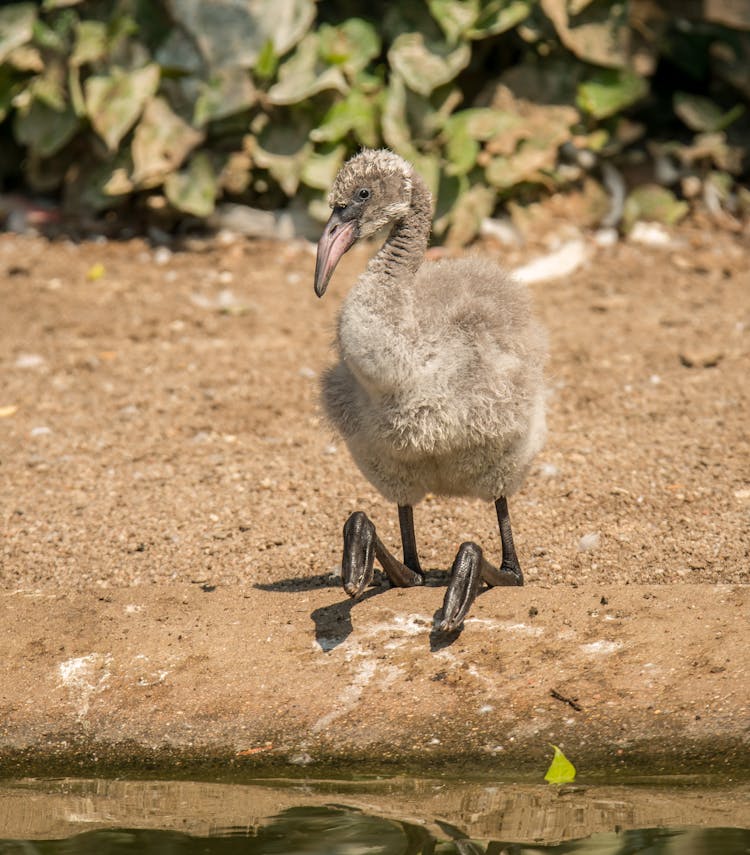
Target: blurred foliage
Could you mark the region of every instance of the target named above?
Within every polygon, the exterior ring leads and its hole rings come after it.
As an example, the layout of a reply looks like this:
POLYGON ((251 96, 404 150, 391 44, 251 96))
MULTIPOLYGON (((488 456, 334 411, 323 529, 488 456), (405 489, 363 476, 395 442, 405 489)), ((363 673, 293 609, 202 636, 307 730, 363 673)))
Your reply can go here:
POLYGON ((416 3, 290 0, 47 0, 0 5, 0 188, 24 186, 38 192, 59 193, 68 214, 92 217, 133 204, 203 219, 221 198, 272 209, 293 203, 319 218, 325 210, 325 192, 344 159, 361 146, 388 146, 413 162, 436 194, 436 233, 449 243, 464 244, 475 236, 483 219, 508 202, 534 201, 549 193, 617 172, 631 191, 621 208, 626 229, 640 215, 675 223, 690 209, 684 198, 700 200, 704 186, 732 217, 747 213, 747 152, 750 139, 750 14, 746 0, 706 3, 691 17, 692 4, 586 0, 424 0, 416 3))

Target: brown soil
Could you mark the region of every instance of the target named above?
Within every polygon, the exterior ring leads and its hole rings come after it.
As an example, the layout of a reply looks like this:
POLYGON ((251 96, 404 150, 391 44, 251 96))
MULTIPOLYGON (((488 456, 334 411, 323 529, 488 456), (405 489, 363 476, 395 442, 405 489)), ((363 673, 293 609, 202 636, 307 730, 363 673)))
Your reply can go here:
MULTIPOLYGON (((527 585, 522 591, 496 589, 480 596, 464 632, 452 644, 430 643, 430 621, 440 605, 445 574, 461 541, 475 538, 491 554, 498 544, 492 509, 480 502, 431 497, 416 509, 417 538, 434 587, 383 592, 351 607, 337 585, 341 525, 352 509, 365 508, 392 549, 399 543, 396 513, 365 482, 320 416, 316 380, 329 359, 334 316, 348 285, 365 264, 366 250, 349 253, 322 302, 312 293, 313 254, 307 244, 193 242, 171 254, 140 241, 78 243, 0 234, 0 437, 3 613, 0 751, 40 750, 69 733, 111 745, 127 738, 142 746, 201 750, 283 744, 285 759, 301 751, 351 757, 389 738, 389 756, 426 756, 438 746, 493 754, 513 747, 499 730, 543 753, 548 736, 587 751, 598 738, 601 756, 635 742, 689 759, 691 745, 723 751, 715 763, 736 762, 747 734, 748 660, 745 644, 750 560, 750 361, 750 281, 747 248, 739 236, 686 226, 670 248, 591 245, 591 261, 568 279, 533 286, 538 310, 551 336, 549 442, 510 513, 527 585), (72 698, 59 665, 79 660, 87 706, 72 698), (184 676, 139 679, 134 663, 147 655, 150 672, 184 676), (582 705, 583 712, 549 696, 551 687, 582 705), (216 729, 199 737, 190 728, 209 719, 216 729)), ((484 246, 512 266, 539 254, 540 245, 509 252, 484 246)))

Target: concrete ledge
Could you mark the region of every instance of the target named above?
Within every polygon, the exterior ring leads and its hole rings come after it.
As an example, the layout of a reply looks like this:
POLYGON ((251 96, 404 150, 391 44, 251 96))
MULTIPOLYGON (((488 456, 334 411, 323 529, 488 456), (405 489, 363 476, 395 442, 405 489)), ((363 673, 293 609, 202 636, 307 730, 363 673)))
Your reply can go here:
POLYGON ((372 769, 395 763, 425 769, 450 761, 475 767, 544 769, 550 742, 559 744, 582 773, 719 771, 739 775, 748 770, 748 657, 746 644, 750 594, 746 586, 666 586, 494 589, 480 596, 462 634, 446 643, 432 632, 432 620, 442 601, 443 589, 371 590, 361 602, 352 603, 336 588, 318 587, 307 590, 203 589, 196 586, 144 587, 68 594, 24 591, 0 595, 0 761, 5 775, 31 770, 126 768, 134 764, 170 768, 360 763, 372 769))

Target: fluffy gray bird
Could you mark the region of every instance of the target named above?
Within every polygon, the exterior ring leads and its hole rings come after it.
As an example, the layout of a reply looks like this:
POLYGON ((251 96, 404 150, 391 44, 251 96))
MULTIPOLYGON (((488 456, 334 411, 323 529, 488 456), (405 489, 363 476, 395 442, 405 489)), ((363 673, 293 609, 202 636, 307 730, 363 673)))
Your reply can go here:
POLYGON ((388 150, 364 150, 343 165, 328 196, 332 212, 318 245, 314 287, 321 298, 341 257, 355 242, 391 225, 387 239, 346 297, 337 325, 338 362, 325 374, 322 392, 324 407, 364 476, 388 499, 398 504, 403 562, 387 551, 366 513, 355 511, 344 525, 343 582, 346 592, 355 598, 372 582, 375 557, 394 586, 410 586, 424 583, 414 535, 413 506, 428 493, 476 497, 495 502, 502 546, 502 559, 499 569, 488 563, 476 542, 462 543, 454 562, 438 629, 447 632, 459 629, 483 580, 490 585, 523 585, 523 577, 513 543, 507 500, 520 486, 545 437, 545 333, 532 316, 528 291, 490 260, 476 258, 423 262, 431 225, 432 195, 409 163, 388 150))

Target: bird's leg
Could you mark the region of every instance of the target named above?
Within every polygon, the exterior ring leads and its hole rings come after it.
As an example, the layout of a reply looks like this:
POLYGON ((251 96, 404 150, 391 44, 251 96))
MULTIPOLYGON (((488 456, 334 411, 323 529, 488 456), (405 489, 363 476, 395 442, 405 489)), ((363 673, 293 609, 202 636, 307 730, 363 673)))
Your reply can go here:
POLYGON ((506 497, 501 497, 495 502, 502 547, 502 560, 500 568, 496 569, 488 564, 482 575, 485 582, 491 586, 522 586, 524 582, 523 576, 514 545, 506 497))
POLYGON ((399 506, 399 517, 404 555, 404 564, 393 556, 378 537, 374 526, 365 513, 358 511, 351 514, 344 527, 344 546, 342 564, 342 580, 345 591, 352 597, 359 596, 372 581, 374 558, 378 560, 389 580, 394 586, 403 587, 422 585, 424 578, 418 559, 413 524, 413 515, 411 506, 399 506))
POLYGON ((481 549, 476 543, 468 542, 462 544, 453 564, 450 582, 444 599, 442 619, 437 627, 442 631, 450 632, 459 628, 478 592, 481 580, 485 581, 490 586, 523 586, 523 576, 514 547, 506 497, 501 497, 495 502, 502 546, 502 560, 500 568, 496 568, 485 559, 481 549))
POLYGON ((421 568, 418 556, 415 536, 413 516, 413 509, 411 505, 398 505, 398 511, 403 553, 403 564, 423 579, 424 574, 421 568))

